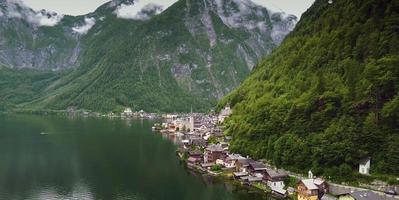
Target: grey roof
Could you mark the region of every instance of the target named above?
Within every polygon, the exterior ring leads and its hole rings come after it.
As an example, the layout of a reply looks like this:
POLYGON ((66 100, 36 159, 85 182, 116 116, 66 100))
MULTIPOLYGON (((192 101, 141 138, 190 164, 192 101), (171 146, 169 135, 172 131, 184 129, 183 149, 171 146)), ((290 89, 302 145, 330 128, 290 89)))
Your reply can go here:
POLYGON ((223 152, 224 150, 222 146, 221 145, 217 145, 211 144, 213 145, 209 145, 206 149, 207 151, 218 152, 223 152))
POLYGON ((305 185, 307 189, 311 190, 315 190, 319 188, 314 184, 314 180, 312 179, 305 179, 300 181, 305 185))
POLYGON ((322 179, 318 178, 317 177, 314 181, 314 184, 319 186, 323 184, 324 183, 326 182, 322 179))
POLYGON ((357 200, 383 200, 383 197, 380 196, 372 192, 368 191, 356 191, 358 192, 354 192, 350 193, 350 197, 351 196, 357 200))
POLYGON ((187 153, 190 155, 202 155, 202 152, 198 150, 192 150, 187 153))
POLYGON ((279 187, 271 187, 271 190, 280 194, 285 195, 287 192, 288 191, 283 188, 279 187))
POLYGON ((267 169, 266 168, 266 172, 270 177, 275 178, 287 177, 288 175, 288 174, 284 172, 279 170, 267 169))
POLYGON ((250 164, 249 162, 250 166, 256 170, 257 169, 266 169, 266 167, 263 163, 257 162, 250 162, 250 164))
POLYGON ((248 176, 248 172, 234 172, 234 174, 233 172, 234 176, 238 177, 247 176, 248 176))
POLYGON ((236 161, 244 166, 248 166, 250 162, 255 162, 253 160, 249 159, 240 159, 236 161))
POLYGON ((196 138, 192 139, 192 144, 198 146, 206 146, 207 142, 207 141, 202 138, 196 138))
POLYGON ((240 160, 247 159, 245 158, 239 154, 229 154, 227 159, 230 160, 240 160))
POLYGON ((248 179, 249 182, 258 182, 263 180, 262 177, 249 176, 248 179))

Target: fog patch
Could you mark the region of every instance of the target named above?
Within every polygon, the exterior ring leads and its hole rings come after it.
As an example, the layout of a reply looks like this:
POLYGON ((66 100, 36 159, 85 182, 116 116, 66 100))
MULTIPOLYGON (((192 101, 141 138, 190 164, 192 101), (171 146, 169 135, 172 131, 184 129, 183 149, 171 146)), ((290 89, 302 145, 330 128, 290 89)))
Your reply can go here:
MULTIPOLYGON (((125 2, 116 6, 114 13, 116 14, 118 18, 126 19, 141 20, 147 20, 154 16, 155 15, 159 14, 174 3, 176 1, 169 1, 171 0, 165 1, 160 1, 155 4, 154 4, 152 0, 140 0, 132 1, 134 0, 126 2, 125 2)), ((115 2, 114 5, 116 4, 115 2)))
POLYGON ((7 0, 5 10, 3 14, 9 18, 16 18, 25 20, 30 23, 36 26, 54 26, 58 24, 63 18, 63 15, 60 15, 54 12, 48 11, 47 10, 35 11, 25 5, 22 1, 18 0, 7 0))
POLYGON ((85 23, 84 24, 80 26, 76 26, 72 28, 73 32, 74 32, 81 35, 87 34, 91 28, 95 25, 96 21, 96 19, 92 17, 91 18, 87 18, 87 16, 84 20, 85 23))

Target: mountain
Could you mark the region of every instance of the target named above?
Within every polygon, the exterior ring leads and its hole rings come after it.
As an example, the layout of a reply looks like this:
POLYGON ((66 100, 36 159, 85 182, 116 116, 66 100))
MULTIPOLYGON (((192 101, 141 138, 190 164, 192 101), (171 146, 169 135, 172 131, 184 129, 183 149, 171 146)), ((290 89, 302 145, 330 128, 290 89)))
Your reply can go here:
POLYGON ((229 103, 233 108, 233 114, 226 123, 227 133, 233 136, 230 150, 260 158, 266 158, 278 166, 298 171, 307 172, 310 168, 317 175, 331 176, 343 181, 353 180, 360 160, 366 157, 372 157, 372 174, 390 174, 399 175, 399 92, 399 2, 394 0, 379 1, 375 0, 337 0, 331 1, 317 0, 307 12, 303 14, 295 29, 276 50, 259 64, 241 86, 225 97, 220 103, 219 108, 229 103))
POLYGON ((67 17, 64 20, 62 16, 52 12, 48 12, 44 10, 37 12, 16 1, 0 1, 0 64, 13 68, 28 68, 41 70, 50 69, 64 69, 77 65, 79 52, 80 53, 81 49, 77 35, 72 32, 69 27, 74 19, 67 17))
POLYGON ((188 111, 192 107, 196 110, 204 110, 210 108, 219 99, 239 85, 261 58, 271 52, 295 26, 296 22, 295 16, 270 11, 247 0, 206 0, 202 1, 192 0, 180 0, 162 12, 162 7, 151 4, 144 7, 137 13, 129 12, 136 7, 136 1, 114 0, 103 5, 94 12, 84 16, 73 17, 69 16, 60 16, 46 11, 36 12, 18 4, 7 1, 2 4, 1 31, 0 47, 5 50, 0 52, 0 61, 4 66, 16 69, 25 68, 56 71, 57 80, 42 88, 34 98, 27 99, 23 104, 17 104, 20 109, 65 109, 70 106, 100 111, 109 111, 127 106, 148 111, 188 111), (58 78, 60 70, 64 75, 58 78))

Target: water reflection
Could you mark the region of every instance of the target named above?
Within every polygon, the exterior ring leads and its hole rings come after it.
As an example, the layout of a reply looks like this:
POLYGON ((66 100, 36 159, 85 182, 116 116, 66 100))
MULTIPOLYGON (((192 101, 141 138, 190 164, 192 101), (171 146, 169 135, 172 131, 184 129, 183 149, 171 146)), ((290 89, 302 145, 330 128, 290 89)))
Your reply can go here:
POLYGON ((115 119, 111 120, 107 119, 77 118, 26 116, 0 116, 0 199, 100 199, 108 200, 119 199, 188 199, 192 200, 201 199, 247 199, 268 198, 241 188, 237 188, 223 182, 216 182, 208 177, 198 175, 194 176, 184 169, 174 154, 175 146, 167 139, 163 140, 161 135, 153 134, 151 130, 152 122, 144 120, 133 120, 127 121, 115 119))

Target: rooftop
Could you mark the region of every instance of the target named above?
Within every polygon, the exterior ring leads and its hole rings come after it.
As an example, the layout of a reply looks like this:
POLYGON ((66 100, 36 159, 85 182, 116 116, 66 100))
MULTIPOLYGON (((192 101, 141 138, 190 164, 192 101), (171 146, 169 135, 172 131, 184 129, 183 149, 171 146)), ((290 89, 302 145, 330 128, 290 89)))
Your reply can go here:
POLYGON ((217 145, 214 144, 210 145, 206 148, 207 151, 218 152, 223 152, 224 150, 222 146, 221 145, 217 145))
POLYGON ((249 162, 250 166, 256 170, 265 169, 266 170, 267 169, 265 165, 263 163, 257 162, 250 162, 250 164, 249 162))
POLYGON ((314 184, 314 180, 312 179, 303 179, 305 180, 301 180, 301 181, 306 187, 307 188, 310 190, 315 190, 319 188, 314 184))
POLYGON ((247 159, 239 154, 230 154, 228 157, 228 159, 233 160, 234 160, 247 159))
POLYGON ((273 178, 277 178, 286 177, 288 176, 288 174, 284 172, 279 170, 267 169, 266 170, 267 174, 271 177, 273 178))
POLYGON ((324 183, 325 181, 323 179, 317 178, 314 180, 314 184, 316 185, 320 185, 324 183))

